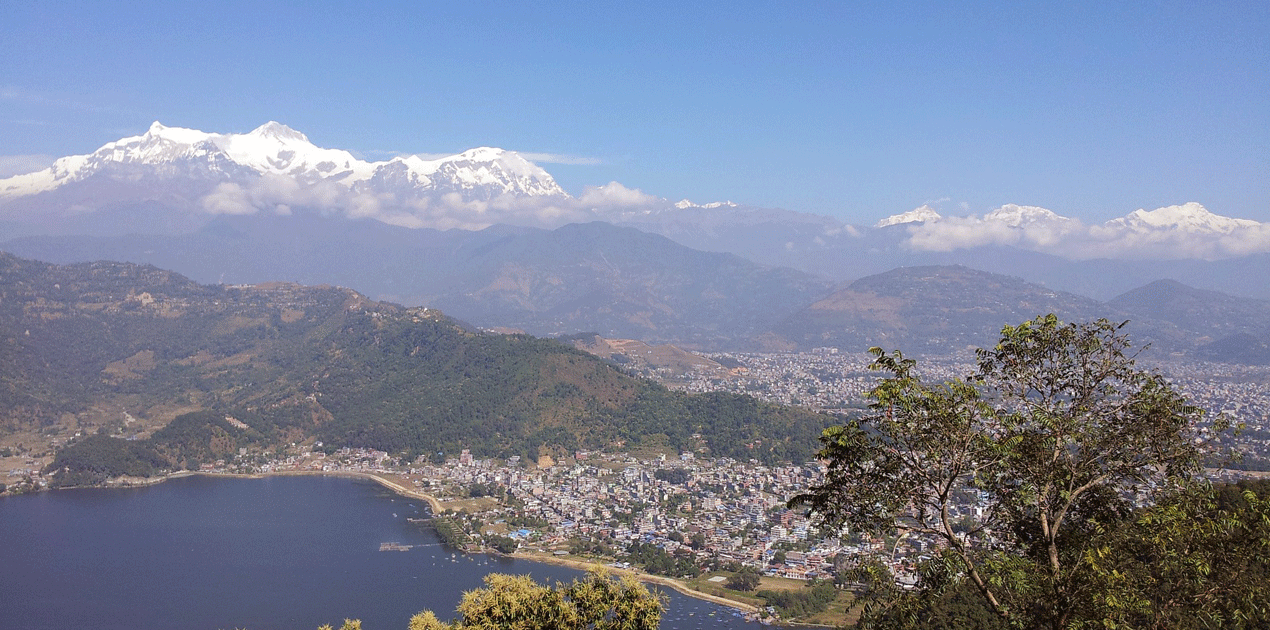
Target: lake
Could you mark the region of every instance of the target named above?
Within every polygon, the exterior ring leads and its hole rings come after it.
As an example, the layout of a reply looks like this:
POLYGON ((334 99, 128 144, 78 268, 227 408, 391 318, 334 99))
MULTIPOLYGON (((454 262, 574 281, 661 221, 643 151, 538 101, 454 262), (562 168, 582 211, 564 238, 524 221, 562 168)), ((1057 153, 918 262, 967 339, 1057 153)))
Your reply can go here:
MULTIPOLYGON (((450 620, 463 591, 480 587, 483 575, 493 572, 533 575, 538 580, 569 580, 582 574, 569 568, 495 556, 457 554, 439 544, 436 534, 408 523, 406 517, 427 516, 426 504, 392 494, 368 480, 313 476, 242 479, 194 476, 136 489, 73 489, 0 499, 0 624, 7 628, 184 629, 314 630, 326 622, 338 627, 344 618, 362 618, 365 630, 405 630, 410 615, 427 608, 450 620), (407 552, 379 552, 382 541, 417 545, 407 552)), ((668 591, 669 609, 663 616, 662 628, 758 628, 734 616, 730 609, 668 591)))

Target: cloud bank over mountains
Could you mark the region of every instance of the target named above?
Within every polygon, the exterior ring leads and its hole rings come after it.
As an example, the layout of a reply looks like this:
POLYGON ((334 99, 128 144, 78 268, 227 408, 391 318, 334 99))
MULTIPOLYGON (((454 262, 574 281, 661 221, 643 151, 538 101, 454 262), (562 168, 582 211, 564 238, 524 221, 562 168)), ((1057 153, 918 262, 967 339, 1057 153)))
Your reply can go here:
POLYGON ((1057 255, 1071 259, 1115 258, 1164 259, 1189 258, 1211 260, 1236 257, 1270 251, 1270 225, 1246 219, 1235 219, 1214 214, 1195 201, 1149 211, 1140 209, 1125 216, 1099 224, 1087 225, 1075 218, 1064 217, 1041 207, 1007 204, 982 216, 944 217, 927 206, 879 221, 879 226, 904 225, 908 233, 905 245, 915 250, 942 252, 992 245, 1002 245, 1057 255))
POLYGON ((245 134, 218 134, 154 124, 143 134, 108 143, 92 154, 59 158, 48 168, 24 173, 37 159, 0 163, 0 221, 42 224, 45 229, 67 228, 87 215, 117 213, 143 205, 196 220, 219 215, 289 215, 300 212, 374 220, 401 227, 474 230, 500 224, 553 228, 567 223, 602 220, 661 232, 715 230, 731 221, 734 227, 797 223, 810 246, 830 247, 844 239, 858 241, 878 232, 901 236, 900 245, 914 251, 943 252, 987 246, 1008 246, 1075 259, 1105 258, 1222 259, 1270 251, 1270 224, 1215 215, 1196 202, 1150 210, 1139 210, 1100 224, 1087 224, 1040 207, 1007 204, 981 216, 941 216, 930 204, 883 219, 871 228, 858 228, 827 217, 725 203, 676 202, 615 182, 587 188, 573 197, 536 163, 595 164, 594 158, 478 147, 453 156, 399 155, 383 161, 364 161, 348 151, 316 147, 304 134, 273 121, 245 134))

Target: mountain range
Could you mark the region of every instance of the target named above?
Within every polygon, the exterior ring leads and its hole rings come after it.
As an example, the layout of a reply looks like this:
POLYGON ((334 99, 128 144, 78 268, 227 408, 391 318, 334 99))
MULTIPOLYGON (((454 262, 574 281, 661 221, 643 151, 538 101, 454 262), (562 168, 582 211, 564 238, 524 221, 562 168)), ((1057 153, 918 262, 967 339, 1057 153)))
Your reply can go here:
POLYGON ((1203 330, 1131 308, 1116 296, 1166 278, 1258 305, 1270 295, 1270 283, 1250 281, 1270 273, 1270 240, 1265 223, 1216 215, 1195 202, 1133 213, 1092 226, 1035 206, 1007 204, 981 216, 947 217, 929 205, 885 218, 870 226, 850 226, 830 217, 730 203, 673 202, 613 183, 570 196, 546 171, 514 152, 482 147, 447 157, 402 156, 371 163, 343 150, 319 148, 299 132, 272 121, 246 134, 217 134, 154 124, 145 133, 107 144, 91 154, 61 158, 49 169, 0 181, 0 248, 57 263, 105 259, 148 263, 179 271, 201 282, 239 284, 278 280, 347 286, 383 300, 434 307, 480 326, 552 335, 584 332, 706 349, 776 349, 895 340, 942 352, 985 341, 974 317, 996 326, 1050 310, 1151 320, 1143 332, 1172 351, 1191 352, 1234 335, 1261 335, 1263 331, 1242 324, 1203 330), (1009 278, 967 276, 975 269, 1009 278), (916 269, 944 269, 929 278, 916 269))
POLYGON ((49 168, 0 180, 0 217, 7 222, 2 231, 12 236, 36 233, 183 232, 218 215, 311 212, 377 220, 407 227, 476 229, 500 223, 554 228, 569 222, 600 220, 658 233, 699 249, 730 251, 761 262, 818 272, 809 267, 838 260, 828 252, 845 249, 853 254, 879 250, 878 236, 914 252, 949 252, 996 244, 1073 259, 1180 259, 1215 260, 1270 252, 1270 227, 1257 221, 1219 216, 1194 201, 1149 211, 1140 209, 1099 224, 1087 224, 1040 207, 1008 203, 980 216, 944 216, 929 205, 883 218, 871 227, 849 225, 828 217, 721 202, 698 204, 686 200, 675 202, 612 182, 571 196, 543 169, 515 152, 485 146, 445 157, 405 155, 378 162, 363 161, 349 151, 317 147, 301 132, 272 121, 244 134, 220 134, 153 123, 144 134, 108 143, 90 154, 59 158, 49 168), (748 249, 773 246, 774 260, 757 259, 748 249))
POLYGON ((726 347, 733 341, 763 332, 795 307, 806 305, 832 288, 832 282, 793 269, 765 267, 731 254, 703 252, 685 247, 664 237, 599 222, 569 224, 554 230, 496 225, 479 231, 399 228, 368 220, 350 221, 332 217, 223 217, 196 233, 179 236, 76 237, 30 237, 9 242, 4 247, 14 253, 56 263, 102 260, 130 261, 174 269, 202 283, 251 284, 280 280, 312 285, 329 284, 352 287, 378 298, 410 305, 426 305, 481 326, 549 335, 589 331, 612 337, 683 343, 700 348, 726 347))
POLYGON ((569 197, 544 170, 513 152, 485 147, 438 159, 404 156, 381 162, 366 162, 343 150, 316 147, 304 134, 272 121, 246 134, 216 134, 153 123, 146 133, 106 144, 91 154, 63 157, 45 170, 0 180, 0 215, 18 229, 35 229, 53 233, 147 232, 178 233, 197 226, 210 216, 268 213, 288 215, 293 207, 329 211, 337 208, 351 218, 371 216, 387 223, 419 228, 429 213, 429 204, 483 202, 502 197, 524 199, 569 197))

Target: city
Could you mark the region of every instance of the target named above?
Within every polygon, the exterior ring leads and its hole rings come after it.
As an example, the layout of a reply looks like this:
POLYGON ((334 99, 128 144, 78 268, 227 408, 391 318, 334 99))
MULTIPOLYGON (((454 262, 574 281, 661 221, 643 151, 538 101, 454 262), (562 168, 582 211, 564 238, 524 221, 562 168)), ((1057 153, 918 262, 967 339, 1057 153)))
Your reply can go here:
MULTIPOLYGON (((546 456, 533 463, 516 455, 502 460, 476 456, 467 450, 408 463, 382 451, 343 448, 330 453, 317 441, 261 452, 240 449, 238 456, 201 465, 200 473, 244 475, 295 474, 367 475, 399 491, 429 500, 434 516, 427 525, 447 530, 446 541, 467 551, 497 551, 564 563, 599 563, 674 579, 673 585, 692 594, 720 597, 761 618, 781 619, 781 611, 746 593, 726 588, 726 579, 747 567, 773 580, 846 582, 838 573, 865 557, 882 557, 901 585, 915 582, 918 564, 946 543, 917 534, 866 538, 847 531, 823 532, 803 513, 785 507, 789 498, 822 480, 823 465, 813 461, 774 466, 709 456, 707 452, 625 452, 576 451, 558 461, 546 456)), ((845 416, 867 412, 867 394, 879 377, 868 369, 869 356, 822 349, 807 353, 706 355, 728 370, 694 370, 677 374, 645 370, 671 387, 695 392, 729 390, 784 404, 801 405, 845 416)), ((1260 474, 1270 454, 1270 367, 1172 363, 1154 365, 1210 417, 1223 413, 1243 429, 1236 438, 1225 437, 1217 443, 1242 457, 1208 473, 1211 477, 1230 481, 1260 474)), ((48 457, 12 457, 7 475, 11 492, 39 489, 46 483, 40 472, 48 457)), ((921 361, 925 379, 938 380, 967 374, 973 366, 968 356, 921 361)), ((983 503, 973 495, 954 506, 954 521, 982 515, 983 503)), ((119 477, 107 485, 140 485, 157 480, 119 477)), ((49 452, 66 437, 52 435, 49 452)), ((246 429, 241 420, 226 418, 235 428, 246 429)))

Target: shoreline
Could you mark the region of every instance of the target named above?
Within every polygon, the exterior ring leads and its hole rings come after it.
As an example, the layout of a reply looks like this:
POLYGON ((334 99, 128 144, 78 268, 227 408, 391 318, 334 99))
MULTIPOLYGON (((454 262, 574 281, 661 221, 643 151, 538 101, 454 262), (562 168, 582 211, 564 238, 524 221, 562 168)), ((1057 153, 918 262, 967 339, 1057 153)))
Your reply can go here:
MULTIPOLYGON (((755 606, 691 589, 684 583, 669 577, 656 576, 640 571, 624 568, 615 568, 602 563, 520 552, 514 552, 508 557, 534 562, 568 567, 584 571, 597 566, 615 574, 628 575, 642 582, 651 583, 671 588, 683 595, 749 613, 756 613, 760 610, 755 606)), ((402 496, 427 501, 434 517, 442 512, 440 501, 430 495, 410 490, 377 474, 352 471, 281 471, 251 475, 242 475, 225 473, 217 475, 228 477, 303 476, 319 475, 324 476, 338 476, 371 480, 402 496)))
POLYGON ((266 473, 224 473, 186 470, 168 474, 160 477, 126 486, 103 486, 107 487, 133 487, 141 485, 154 485, 167 480, 195 476, 201 476, 225 478, 260 479, 271 477, 304 476, 320 476, 359 479, 374 481, 383 487, 403 497, 417 499, 427 502, 433 516, 439 515, 444 509, 439 500, 431 495, 410 489, 377 474, 358 471, 274 471, 266 473))
POLYGON ((683 595, 717 604, 749 613, 756 613, 760 610, 755 606, 741 602, 694 590, 682 582, 673 578, 653 575, 633 569, 613 567, 600 562, 541 555, 535 553, 515 552, 510 557, 540 563, 558 565, 585 571, 597 567, 614 574, 629 576, 643 582, 655 584, 673 589, 683 595))
MULTIPOLYGON (((114 488, 124 488, 157 485, 168 480, 196 476, 245 479, 262 479, 270 477, 288 477, 315 476, 338 477, 371 481, 400 496, 425 501, 434 517, 440 514, 444 509, 439 499, 431 495, 408 488, 376 473, 357 471, 325 471, 311 470, 273 471, 266 473, 232 473, 183 470, 156 477, 130 479, 125 483, 75 487, 114 488)), ((598 567, 613 574, 629 576, 643 582, 670 588, 683 595, 747 613, 759 613, 759 608, 754 605, 695 590, 680 580, 650 574, 637 569, 612 567, 601 562, 559 557, 517 551, 505 556, 526 561, 567 567, 583 571, 598 567)), ((828 627, 794 622, 777 622, 784 626, 795 625, 819 628, 828 627)))
MULTIPOLYGON (((440 515, 444 509, 439 499, 431 495, 413 490, 375 473, 356 471, 273 471, 266 473, 227 473, 183 470, 156 477, 128 481, 128 485, 85 486, 90 487, 121 488, 156 485, 168 480, 194 476, 202 476, 222 478, 259 479, 270 477, 299 476, 325 476, 369 480, 403 497, 426 501, 433 516, 440 515)), ((528 561, 567 567, 584 571, 598 566, 614 574, 628 575, 638 580, 671 588, 683 595, 749 613, 758 613, 758 608, 752 605, 694 590, 682 582, 671 578, 653 575, 633 569, 612 567, 602 563, 519 552, 513 552, 509 557, 528 561)))

